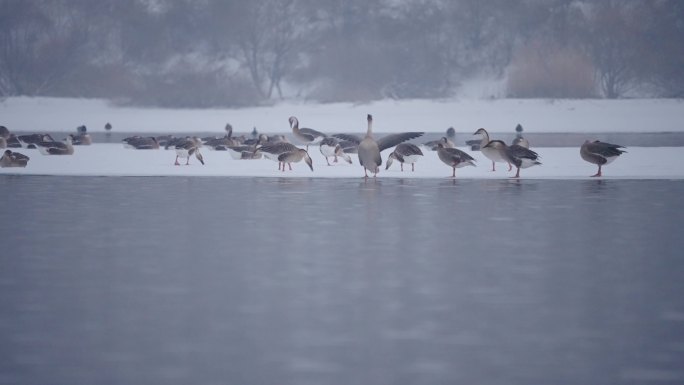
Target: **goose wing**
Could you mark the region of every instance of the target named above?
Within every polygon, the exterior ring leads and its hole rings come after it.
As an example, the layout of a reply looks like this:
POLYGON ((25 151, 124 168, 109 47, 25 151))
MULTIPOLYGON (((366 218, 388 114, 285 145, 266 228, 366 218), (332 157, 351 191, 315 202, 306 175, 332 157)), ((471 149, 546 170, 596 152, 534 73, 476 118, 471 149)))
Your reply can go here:
POLYGON ((625 152, 624 150, 620 150, 620 148, 625 148, 622 146, 604 142, 597 141, 586 144, 586 149, 591 153, 605 157, 613 157, 618 156, 625 152))
POLYGON ((344 141, 355 143, 357 145, 361 143, 362 139, 361 137, 355 135, 347 134, 334 134, 333 137, 340 139, 344 141))
POLYGON ((404 133, 400 133, 387 135, 377 140, 377 144, 380 151, 393 147, 405 141, 419 137, 423 135, 423 132, 406 132, 404 133))
POLYGON ((418 146, 415 145, 411 143, 402 143, 396 146, 395 152, 403 156, 422 155, 420 156, 424 155, 418 146))
POLYGON ((328 136, 323 133, 318 131, 310 128, 300 128, 299 131, 300 134, 310 137, 312 141, 317 139, 318 138, 324 138, 328 136))

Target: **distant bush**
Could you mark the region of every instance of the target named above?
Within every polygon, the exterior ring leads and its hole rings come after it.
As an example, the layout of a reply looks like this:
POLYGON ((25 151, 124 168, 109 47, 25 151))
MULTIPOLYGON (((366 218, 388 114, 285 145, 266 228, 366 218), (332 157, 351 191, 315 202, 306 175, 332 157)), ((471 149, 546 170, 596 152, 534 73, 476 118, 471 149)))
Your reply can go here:
POLYGON ((507 97, 530 98, 587 98, 596 96, 596 88, 594 78, 594 69, 589 59, 577 51, 570 48, 561 49, 545 47, 536 44, 520 49, 515 55, 508 72, 507 91, 507 97))

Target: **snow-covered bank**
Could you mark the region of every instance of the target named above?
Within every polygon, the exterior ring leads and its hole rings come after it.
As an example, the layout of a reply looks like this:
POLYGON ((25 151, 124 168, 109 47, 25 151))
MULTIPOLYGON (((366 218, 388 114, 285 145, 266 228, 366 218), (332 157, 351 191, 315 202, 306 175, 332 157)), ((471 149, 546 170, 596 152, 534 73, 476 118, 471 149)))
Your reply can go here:
MULTIPOLYGON (((137 150, 125 149, 119 144, 95 144, 91 146, 76 146, 74 156, 42 156, 37 149, 17 149, 32 158, 26 168, 0 168, 0 174, 47 175, 126 176, 213 176, 335 178, 361 178, 364 170, 359 166, 357 156, 352 154, 353 164, 339 163, 332 166, 327 165, 317 146, 311 146, 309 151, 313 160, 314 172, 310 171, 304 163, 294 163, 292 171, 280 172, 277 168, 277 163, 266 159, 252 160, 232 160, 227 152, 202 151, 206 165, 202 166, 194 157, 188 166, 174 166, 175 152, 170 150, 137 150)), ((625 179, 684 179, 684 147, 631 147, 620 158, 603 169, 604 179, 618 178, 625 179)), ((542 158, 543 165, 521 170, 522 179, 587 179, 596 172, 596 166, 581 160, 578 148, 544 148, 536 149, 542 158)), ((377 178, 445 178, 451 175, 451 168, 442 163, 435 152, 424 150, 425 155, 416 164, 416 171, 399 171, 399 165, 396 161, 389 170, 382 169, 377 178)), ((497 164, 497 172, 491 172, 491 164, 481 153, 463 148, 476 158, 478 166, 458 169, 456 173, 458 179, 504 179, 512 175, 504 164, 497 164)), ((388 150, 383 153, 383 161, 387 160, 388 150)))
POLYGON ((441 132, 452 125, 459 133, 470 133, 480 127, 488 128, 490 132, 511 132, 517 123, 523 124, 527 133, 544 132, 554 133, 571 132, 684 132, 684 102, 680 100, 660 99, 598 100, 532 100, 528 99, 468 100, 416 100, 398 101, 388 100, 362 104, 341 103, 319 104, 284 102, 274 106, 237 109, 150 109, 113 106, 102 100, 16 97, 0 102, 0 123, 13 131, 33 132, 48 131, 74 131, 77 126, 85 124, 91 132, 103 132, 105 123, 112 122, 114 132, 222 132, 226 123, 231 123, 236 131, 250 131, 254 127, 263 132, 285 132, 289 130, 287 119, 292 115, 298 116, 303 127, 311 127, 326 132, 361 132, 365 130, 366 114, 374 114, 376 123, 374 129, 378 132, 416 131, 441 132))

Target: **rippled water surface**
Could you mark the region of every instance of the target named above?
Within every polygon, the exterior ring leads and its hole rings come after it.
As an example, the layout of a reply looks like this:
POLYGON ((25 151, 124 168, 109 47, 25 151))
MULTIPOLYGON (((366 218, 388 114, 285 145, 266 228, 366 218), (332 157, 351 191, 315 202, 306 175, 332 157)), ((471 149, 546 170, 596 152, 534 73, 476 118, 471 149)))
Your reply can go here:
POLYGON ((197 178, 0 177, 0 384, 627 384, 684 384, 684 181, 596 180, 569 181, 545 180, 416 180, 197 178))

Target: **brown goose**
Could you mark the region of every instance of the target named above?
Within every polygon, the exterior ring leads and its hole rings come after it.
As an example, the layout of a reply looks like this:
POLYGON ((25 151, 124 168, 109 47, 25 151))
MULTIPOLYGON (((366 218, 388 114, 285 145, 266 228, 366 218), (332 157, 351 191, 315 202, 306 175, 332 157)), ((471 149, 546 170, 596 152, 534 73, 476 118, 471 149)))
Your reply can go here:
MULTIPOLYGON (((495 171, 495 163, 500 162, 507 162, 501 154, 501 152, 497 150, 493 147, 487 147, 487 145, 490 141, 489 135, 485 128, 480 128, 472 135, 481 135, 480 150, 484 156, 492 161, 492 171, 495 171)), ((511 171, 512 167, 510 162, 508 162, 509 167, 508 171, 511 171)))
POLYGON ((453 169, 452 176, 450 177, 454 178, 456 168, 461 168, 467 166, 475 166, 475 159, 468 154, 456 148, 447 148, 444 144, 440 143, 438 145, 437 152, 439 159, 453 169))
POLYGON ((521 168, 528 168, 537 165, 542 165, 538 160, 540 156, 535 152, 519 145, 515 145, 507 146, 503 141, 497 140, 492 140, 482 149, 492 149, 498 152, 502 159, 507 162, 516 166, 517 170, 516 174, 513 178, 519 178, 519 173, 521 168))
POLYGON ((580 153, 583 160, 593 164, 598 165, 598 170, 596 174, 591 177, 602 177, 602 166, 610 163, 626 151, 620 149, 624 146, 599 141, 597 140, 593 142, 586 140, 584 144, 581 146, 580 153))
POLYGON ((3 155, 0 159, 0 167, 4 168, 9 167, 26 167, 27 164, 30 158, 23 154, 17 152, 13 152, 10 150, 6 150, 3 155))
POLYGON ((313 144, 318 142, 327 136, 320 132, 310 128, 299 128, 299 122, 297 118, 293 116, 289 117, 289 121, 294 137, 306 145, 307 151, 309 144, 313 144))
POLYGON ((196 137, 188 138, 176 144, 175 147, 176 156, 175 160, 174 165, 180 165, 178 158, 186 158, 186 165, 189 165, 190 156, 194 155, 199 160, 202 165, 204 165, 204 161, 199 149, 201 145, 201 141, 196 137))
POLYGON ((394 159, 400 162, 401 171, 403 172, 403 163, 411 164, 412 171, 415 171, 415 164, 423 155, 423 154, 419 147, 411 143, 401 143, 395 147, 394 151, 389 154, 386 164, 386 171, 390 167, 394 159))
POLYGON ((330 167, 329 157, 334 157, 333 163, 338 163, 338 157, 343 158, 347 163, 351 164, 352 162, 351 157, 346 153, 344 151, 337 138, 331 137, 327 137, 321 140, 319 147, 321 154, 326 158, 326 162, 330 167))
POLYGON ((39 150, 43 155, 71 155, 74 153, 74 149, 70 135, 69 137, 68 135, 64 142, 56 141, 43 141, 35 143, 34 144, 39 150))
POLYGON ((362 141, 357 136, 344 134, 340 134, 332 135, 340 139, 359 143, 357 151, 360 164, 364 167, 365 178, 368 177, 367 171, 373 172, 375 178, 382 163, 381 152, 386 149, 393 147, 408 140, 422 136, 424 132, 409 132, 386 135, 376 141, 373 137, 372 126, 373 119, 372 115, 368 114, 367 119, 368 126, 366 135, 362 141))
POLYGON ((305 162, 313 172, 312 160, 306 150, 297 148, 297 150, 283 153, 284 154, 279 155, 278 160, 280 162, 283 164, 282 170, 284 173, 285 169, 284 165, 285 163, 289 164, 298 162, 304 159, 305 162))

